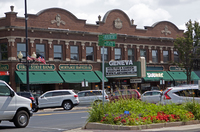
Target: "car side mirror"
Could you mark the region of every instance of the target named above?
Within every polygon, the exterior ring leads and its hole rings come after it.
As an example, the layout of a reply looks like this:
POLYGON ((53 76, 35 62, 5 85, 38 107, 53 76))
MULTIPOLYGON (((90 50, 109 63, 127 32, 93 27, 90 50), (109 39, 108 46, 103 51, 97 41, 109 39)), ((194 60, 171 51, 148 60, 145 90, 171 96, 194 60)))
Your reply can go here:
POLYGON ((12 92, 11 90, 10 95, 12 97, 15 95, 13 90, 12 92))

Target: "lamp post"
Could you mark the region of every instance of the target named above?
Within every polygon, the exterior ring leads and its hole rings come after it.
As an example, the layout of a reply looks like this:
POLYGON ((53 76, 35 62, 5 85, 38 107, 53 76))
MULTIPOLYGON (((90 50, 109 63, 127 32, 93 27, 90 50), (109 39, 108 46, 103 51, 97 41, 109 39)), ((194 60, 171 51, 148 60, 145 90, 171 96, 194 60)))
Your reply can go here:
MULTIPOLYGON (((26 55, 26 61, 24 62, 22 62, 23 54, 22 55, 21 50, 18 55, 18 57, 21 63, 24 63, 26 67, 26 71, 27 75, 26 73, 27 81, 27 91, 31 90, 30 89, 29 82, 29 66, 30 64, 35 62, 35 61, 33 58, 33 61, 28 61, 27 58, 28 54, 27 56, 28 52, 26 55)), ((36 55, 34 51, 33 54, 32 53, 31 57, 34 58, 36 59, 36 55)))

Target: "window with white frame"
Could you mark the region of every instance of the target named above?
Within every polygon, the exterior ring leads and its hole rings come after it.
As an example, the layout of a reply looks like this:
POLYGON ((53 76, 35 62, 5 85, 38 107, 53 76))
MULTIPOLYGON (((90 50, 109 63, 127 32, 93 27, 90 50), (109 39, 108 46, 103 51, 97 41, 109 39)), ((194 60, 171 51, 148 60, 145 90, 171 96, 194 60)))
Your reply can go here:
POLYGON ((93 47, 86 47, 86 60, 89 60, 94 61, 94 52, 93 47))
POLYGON ((17 56, 21 50, 21 52, 23 55, 24 60, 26 57, 26 44, 24 43, 17 43, 17 56))
POLYGON ((128 60, 132 60, 133 63, 134 61, 134 49, 128 49, 128 60))
POLYGON ((36 52, 37 58, 41 56, 44 57, 45 60, 45 45, 43 44, 36 44, 36 52))
POLYGON ((177 51, 174 51, 174 62, 179 62, 179 55, 177 51))
POLYGON ((70 59, 73 60, 77 60, 78 61, 79 60, 78 47, 79 46, 70 46, 70 59))
POLYGON ((54 45, 54 60, 62 60, 62 45, 54 45))
POLYGON ((146 49, 140 49, 140 57, 144 57, 146 61, 147 58, 146 57, 146 49))
POLYGON ((122 59, 121 56, 121 48, 115 48, 115 60, 121 60, 122 59))
POLYGON ((169 51, 164 50, 163 53, 163 62, 168 62, 169 60, 169 51))
POLYGON ((158 51, 156 50, 152 50, 152 62, 154 63, 158 63, 158 51))
POLYGON ((7 48, 7 44, 3 43, 1 44, 0 45, 0 60, 8 60, 8 53, 7 48))
MULTIPOLYGON (((105 48, 104 46, 104 61, 108 61, 108 48, 105 48)), ((101 61, 103 57, 103 48, 101 48, 101 61)))

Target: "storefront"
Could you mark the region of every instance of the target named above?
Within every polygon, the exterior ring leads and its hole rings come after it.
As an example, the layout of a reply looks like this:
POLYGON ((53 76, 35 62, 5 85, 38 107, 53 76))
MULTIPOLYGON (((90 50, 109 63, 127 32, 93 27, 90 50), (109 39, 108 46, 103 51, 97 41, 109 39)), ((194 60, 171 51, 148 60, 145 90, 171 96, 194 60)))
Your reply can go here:
MULTIPOLYGON (((183 69, 179 67, 174 66, 170 66, 170 71, 168 71, 168 74, 172 77, 174 81, 172 87, 173 85, 175 86, 183 84, 186 84, 187 82, 187 76, 184 69, 183 69)), ((191 73, 191 80, 192 82, 190 83, 194 83, 194 81, 196 81, 200 80, 200 79, 193 70, 191 73)))
MULTIPOLYGON (((41 64, 40 65, 36 64, 32 64, 29 68, 29 77, 30 91, 35 94, 41 94, 49 90, 59 89, 59 84, 63 83, 63 80, 57 72, 56 70, 55 72, 55 65, 51 64, 47 65, 41 64)), ((15 79, 17 86, 17 91, 26 91, 27 77, 26 70, 26 66, 20 63, 18 65, 17 63, 15 74, 15 79)))
POLYGON ((153 67, 147 66, 147 69, 146 76, 147 77, 143 78, 144 82, 141 87, 141 91, 143 92, 149 90, 155 89, 155 87, 156 87, 161 90, 163 90, 173 82, 173 78, 171 78, 171 76, 166 72, 168 71, 162 71, 165 69, 161 66, 151 66, 153 67))
POLYGON ((10 81, 9 70, 9 65, 7 64, 1 64, 0 62, 0 80, 2 80, 8 83, 8 85, 10 81))
POLYGON ((119 61, 110 61, 109 63, 105 63, 105 75, 108 80, 108 82, 106 86, 109 88, 111 92, 116 90, 117 89, 133 88, 134 89, 138 87, 138 81, 135 81, 135 82, 131 79, 141 79, 141 62, 133 62, 130 60, 121 60, 119 61))
MULTIPOLYGON (((59 66, 59 70, 58 72, 60 76, 61 76, 64 81, 66 87, 73 89, 76 91, 86 90, 97 89, 101 89, 102 76, 102 72, 100 71, 93 71, 93 66, 90 64, 69 64, 71 65, 65 64, 60 64, 59 66)), ((104 77, 104 82, 106 82, 108 81, 106 77, 104 77)))

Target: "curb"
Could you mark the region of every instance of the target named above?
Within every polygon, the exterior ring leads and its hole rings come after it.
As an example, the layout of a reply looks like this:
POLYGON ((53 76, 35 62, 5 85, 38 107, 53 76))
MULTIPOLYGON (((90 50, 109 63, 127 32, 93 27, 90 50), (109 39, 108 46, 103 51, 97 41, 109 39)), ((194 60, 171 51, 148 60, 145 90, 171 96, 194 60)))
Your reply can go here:
POLYGON ((163 123, 149 124, 145 125, 131 126, 125 126, 115 125, 105 124, 94 122, 90 122, 86 123, 86 125, 81 129, 91 129, 95 130, 93 129, 104 130, 135 130, 148 129, 152 129, 159 128, 168 127, 181 126, 185 125, 200 124, 200 121, 198 120, 191 120, 193 121, 183 122, 173 122, 163 123))

